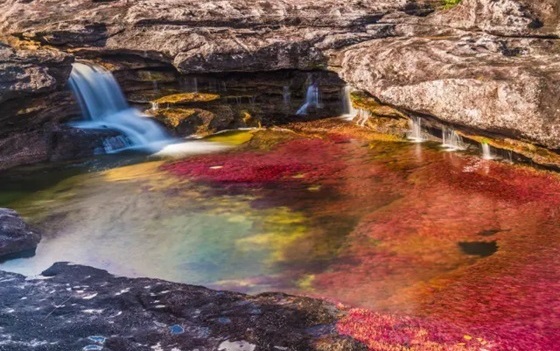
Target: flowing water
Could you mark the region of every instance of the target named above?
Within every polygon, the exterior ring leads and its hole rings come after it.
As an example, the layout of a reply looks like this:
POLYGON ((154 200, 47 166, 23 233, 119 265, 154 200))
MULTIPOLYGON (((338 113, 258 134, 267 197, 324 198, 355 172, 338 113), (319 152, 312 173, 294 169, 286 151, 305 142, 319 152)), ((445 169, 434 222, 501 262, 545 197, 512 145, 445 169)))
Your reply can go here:
POLYGON ((342 117, 351 120, 355 117, 358 112, 354 109, 352 102, 351 95, 351 87, 347 85, 342 89, 341 93, 342 117))
POLYGON ((495 157, 489 144, 485 143, 481 143, 482 154, 482 158, 486 160, 491 160, 495 159, 495 157))
POLYGON ((455 151, 462 150, 466 149, 465 143, 460 135, 453 129, 448 127, 444 127, 442 131, 442 146, 445 150, 450 151, 455 151))
MULTIPOLYGON (((105 152, 119 152, 131 148, 155 151, 172 142, 170 136, 156 123, 148 119, 136 109, 129 106, 116 80, 110 72, 99 66, 92 66, 80 63, 74 63, 69 82, 71 88, 83 112, 84 120, 72 124, 73 126, 84 129, 112 129, 121 132, 126 138, 125 145, 118 144, 115 148, 111 142, 105 145, 105 152)), ((152 109, 157 109, 157 106, 152 106, 152 109)))
POLYGON ((425 140, 423 133, 422 126, 422 118, 418 117, 412 117, 409 122, 410 126, 410 130, 408 134, 408 138, 412 141, 418 143, 424 142, 425 140))
POLYGON ((324 139, 298 136, 293 133, 249 131, 219 135, 208 141, 237 145, 232 149, 186 156, 176 160, 149 158, 131 160, 125 155, 115 155, 85 164, 54 168, 26 168, 3 173, 0 180, 0 206, 12 207, 46 232, 35 257, 4 262, 0 269, 34 275, 60 260, 96 266, 119 275, 152 277, 252 293, 274 290, 326 298, 382 313, 412 316, 438 325, 438 333, 459 330, 459 338, 496 346, 491 350, 515 350, 507 345, 521 345, 520 349, 544 350, 555 342, 560 325, 560 225, 560 180, 558 175, 463 154, 443 152, 431 141, 423 144, 378 142, 342 132, 327 134, 324 139))
POLYGON ((296 113, 298 115, 307 115, 310 108, 320 108, 321 106, 320 101, 320 97, 319 88, 317 83, 313 83, 308 86, 304 103, 298 110, 296 113))

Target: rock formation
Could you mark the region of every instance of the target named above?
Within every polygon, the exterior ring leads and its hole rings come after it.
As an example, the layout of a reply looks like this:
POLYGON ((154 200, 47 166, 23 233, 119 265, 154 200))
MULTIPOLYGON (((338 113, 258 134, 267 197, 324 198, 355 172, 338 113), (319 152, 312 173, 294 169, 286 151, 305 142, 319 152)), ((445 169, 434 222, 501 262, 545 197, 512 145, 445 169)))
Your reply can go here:
POLYGON ((49 279, 28 279, 20 275, 0 271, 0 293, 4 307, 0 317, 2 349, 17 351, 32 348, 53 351, 74 349, 79 350, 149 351, 156 350, 277 350, 365 351, 364 346, 348 337, 340 335, 334 326, 343 313, 334 306, 323 301, 274 293, 250 296, 237 293, 216 291, 200 287, 143 278, 137 279, 116 277, 104 271, 84 266, 57 263, 42 274, 49 279))
POLYGON ((27 225, 15 211, 4 208, 0 208, 0 260, 4 259, 11 256, 31 251, 34 251, 41 239, 41 233, 27 225))
POLYGON ((6 139, 5 133, 42 130, 45 121, 57 122, 72 115, 71 102, 45 105, 45 101, 61 101, 66 93, 62 91, 73 58, 108 62, 117 70, 135 70, 157 67, 175 70, 182 74, 217 72, 251 72, 287 69, 309 70, 320 69, 333 71, 355 88, 369 93, 380 102, 397 108, 406 113, 423 115, 478 134, 504 136, 540 145, 550 149, 560 148, 560 127, 558 93, 558 46, 560 6, 555 0, 534 1, 524 0, 464 0, 454 7, 444 7, 440 1, 335 0, 323 1, 236 1, 226 0, 209 2, 187 1, 96 1, 74 0, 61 3, 55 0, 29 1, 4 0, 0 5, 0 29, 3 39, 2 53, 4 72, 0 77, 0 109, 8 127, 0 137, 6 139), (57 112, 57 106, 65 106, 61 114, 57 112))

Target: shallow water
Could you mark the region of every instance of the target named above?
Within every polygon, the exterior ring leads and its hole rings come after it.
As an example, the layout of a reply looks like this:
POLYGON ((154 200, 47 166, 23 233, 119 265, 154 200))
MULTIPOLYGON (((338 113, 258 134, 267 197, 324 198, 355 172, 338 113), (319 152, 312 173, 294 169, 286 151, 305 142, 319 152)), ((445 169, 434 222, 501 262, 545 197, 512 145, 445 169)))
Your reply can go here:
MULTIPOLYGON (((317 296, 384 313, 406 314, 454 326, 502 346, 510 341, 544 350, 558 336, 560 328, 560 268, 560 226, 558 208, 560 201, 560 178, 556 175, 458 153, 442 152, 436 145, 424 144, 373 142, 338 134, 319 139, 272 134, 262 139, 210 154, 192 155, 173 161, 156 159, 132 164, 92 172, 85 166, 53 171, 31 170, 30 175, 7 178, 11 174, 4 174, 0 205, 12 207, 46 232, 35 257, 5 262, 0 269, 37 275, 55 261, 68 261, 104 268, 118 275, 151 277, 253 293, 274 290, 317 296), (285 140, 272 147, 265 140, 285 140)), ((248 142, 253 132, 232 135, 235 144, 248 142)), ((222 142, 228 141, 228 135, 218 138, 222 142)))

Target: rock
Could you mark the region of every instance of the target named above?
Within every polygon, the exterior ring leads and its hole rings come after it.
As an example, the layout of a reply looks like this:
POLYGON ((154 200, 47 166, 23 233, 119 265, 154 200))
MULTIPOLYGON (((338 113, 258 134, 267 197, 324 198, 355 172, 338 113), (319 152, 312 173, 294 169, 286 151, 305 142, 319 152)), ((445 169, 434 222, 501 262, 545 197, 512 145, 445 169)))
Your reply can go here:
POLYGON ((555 97, 560 93, 558 63, 560 57, 555 52, 557 43, 534 39, 511 39, 479 34, 465 34, 452 37, 443 37, 436 40, 419 37, 403 38, 399 40, 385 39, 360 44, 347 49, 340 55, 341 77, 356 87, 372 94, 383 103, 391 105, 413 114, 428 115, 452 125, 479 133, 497 134, 540 144, 552 149, 560 148, 560 103, 555 97))
POLYGON ((41 233, 27 225, 19 215, 13 210, 4 208, 0 208, 0 260, 19 254, 24 254, 27 252, 34 251, 41 239, 41 233))
POLYGON ((245 349, 250 350, 367 350, 360 343, 339 334, 334 326, 338 319, 342 317, 342 312, 329 303, 318 300, 273 293, 250 296, 231 292, 215 291, 200 287, 144 278, 133 279, 113 276, 105 271, 83 266, 57 263, 42 274, 50 279, 29 280, 20 275, 0 271, 0 292, 5 307, 0 314, 4 347, 12 351, 26 350, 35 345, 43 350, 92 350, 101 349, 111 351, 195 350, 245 349))
MULTIPOLYGON (((150 111, 154 114, 156 119, 164 124, 169 129, 173 131, 175 135, 185 137, 193 135, 203 136, 214 133, 219 130, 210 127, 216 116, 216 115, 211 112, 199 109, 166 108, 167 109, 159 109, 156 111, 150 111)), ((223 125, 221 129, 226 129, 223 125)))
POLYGON ((108 139, 121 136, 118 132, 111 130, 83 130, 51 123, 43 125, 42 129, 27 132, 13 133, 12 135, 0 140, 0 170, 22 165, 53 161, 60 161, 75 160, 90 157, 94 155, 103 153, 104 144, 108 139))
MULTIPOLYGON (((147 0, 135 1, 99 1, 73 0, 64 4, 70 11, 61 11, 60 2, 55 0, 31 1, 6 0, 0 6, 0 30, 13 48, 2 47, 9 73, 20 65, 25 67, 21 75, 11 75, 8 89, 0 87, 0 95, 11 107, 3 118, 11 123, 18 123, 17 110, 23 102, 13 105, 14 98, 24 93, 37 94, 61 89, 72 58, 103 61, 117 71, 134 72, 119 74, 129 82, 130 91, 154 84, 157 96, 157 84, 168 84, 173 81, 172 69, 180 73, 243 72, 328 69, 337 72, 346 82, 407 114, 425 116, 476 134, 504 136, 553 149, 560 148, 560 130, 558 90, 560 48, 556 39, 560 36, 560 8, 556 0, 465 0, 450 9, 443 9, 441 1, 329 0, 323 2, 286 0, 276 1, 221 0, 212 2, 147 0)), ((24 125, 36 126, 43 122, 27 119, 24 125)), ((220 91, 221 100, 228 100, 220 91)), ((273 117, 282 119, 282 113, 273 117)))

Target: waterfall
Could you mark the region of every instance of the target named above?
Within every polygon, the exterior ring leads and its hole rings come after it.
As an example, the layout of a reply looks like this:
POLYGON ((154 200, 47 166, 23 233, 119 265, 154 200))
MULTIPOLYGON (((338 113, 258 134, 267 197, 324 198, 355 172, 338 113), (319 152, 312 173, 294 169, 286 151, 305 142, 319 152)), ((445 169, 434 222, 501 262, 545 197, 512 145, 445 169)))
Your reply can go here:
POLYGON ((356 115, 358 118, 356 123, 358 126, 365 127, 365 125, 370 118, 371 117, 371 113, 369 111, 360 109, 359 110, 356 115))
POLYGON ((410 126, 410 130, 408 134, 408 139, 414 142, 419 143, 425 141, 422 131, 422 118, 418 117, 412 117, 409 122, 410 126))
POLYGON ((304 103, 299 109, 296 113, 298 115, 307 115, 308 113, 308 109, 312 107, 316 108, 320 108, 319 93, 319 89, 317 83, 314 83, 309 85, 307 89, 306 98, 304 103))
POLYGON ((129 145, 123 145, 122 139, 117 143, 106 143, 105 148, 106 152, 116 152, 131 148, 147 149, 153 151, 172 141, 165 131, 156 123, 150 120, 136 109, 129 106, 117 82, 110 72, 99 66, 91 66, 80 63, 74 63, 69 82, 71 88, 82 110, 85 120, 73 124, 73 126, 84 129, 112 129, 120 131, 127 139, 129 145))
POLYGON ((193 91, 194 93, 198 93, 198 81, 196 77, 194 77, 193 80, 193 91))
POLYGON ((453 151, 462 150, 466 149, 462 137, 454 130, 445 126, 442 131, 442 137, 443 141, 442 146, 444 148, 448 151, 453 151))
POLYGON ((489 144, 483 142, 482 144, 481 142, 482 154, 482 158, 486 160, 491 160, 495 159, 495 157, 493 153, 489 144))
POLYGON ((283 86, 283 94, 282 92, 283 98, 283 100, 284 108, 288 110, 291 104, 291 96, 290 87, 288 86, 283 86))
POLYGON ((159 108, 159 104, 157 102, 153 101, 151 103, 150 101, 151 107, 150 111, 151 110, 153 112, 157 112, 157 111, 159 108))
POLYGON ((342 117, 348 118, 349 119, 353 119, 356 115, 356 111, 353 106, 351 98, 351 87, 347 85, 343 88, 341 92, 342 110, 342 117))

